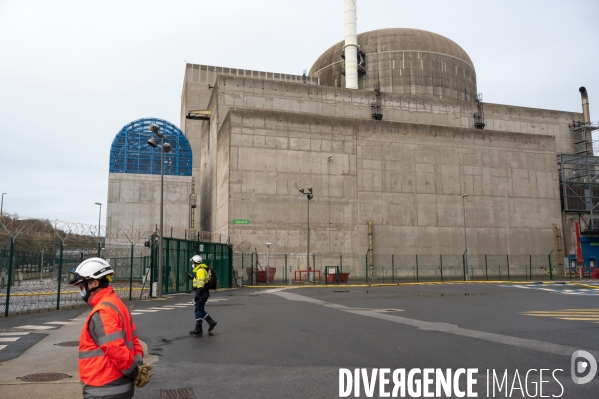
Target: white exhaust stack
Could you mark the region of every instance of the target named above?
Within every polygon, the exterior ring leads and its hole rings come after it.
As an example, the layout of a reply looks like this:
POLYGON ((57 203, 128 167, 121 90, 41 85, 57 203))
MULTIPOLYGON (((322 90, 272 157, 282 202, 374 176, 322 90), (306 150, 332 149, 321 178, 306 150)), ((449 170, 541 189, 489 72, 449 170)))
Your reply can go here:
POLYGON ((358 89, 358 66, 357 55, 358 51, 357 36, 356 9, 356 4, 357 0, 344 0, 345 3, 344 10, 345 46, 344 45, 345 65, 345 70, 346 88, 351 89, 358 89))

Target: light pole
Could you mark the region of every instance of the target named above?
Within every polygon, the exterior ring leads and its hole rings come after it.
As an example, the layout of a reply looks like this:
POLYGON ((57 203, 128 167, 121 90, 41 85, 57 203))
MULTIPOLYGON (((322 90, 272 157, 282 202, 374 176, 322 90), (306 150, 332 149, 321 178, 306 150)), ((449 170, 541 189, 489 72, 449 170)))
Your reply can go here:
POLYGON ((270 242, 266 242, 267 251, 267 255, 266 272, 266 280, 267 286, 269 283, 269 249, 271 244, 270 242))
POLYGON ((163 193, 164 171, 164 152, 171 152, 171 146, 166 140, 164 134, 160 133, 160 127, 155 124, 151 124, 148 129, 153 133, 155 137, 149 139, 146 143, 155 149, 158 145, 157 137, 161 139, 161 157, 160 180, 160 203, 159 234, 159 244, 158 267, 158 280, 157 297, 162 299, 163 285, 163 205, 163 193))
POLYGON ((98 255, 96 256, 100 257, 101 255, 101 243, 100 238, 101 220, 101 209, 102 203, 96 202, 95 205, 99 205, 99 213, 98 232, 98 255))
POLYGON ((462 194, 463 204, 463 211, 464 231, 465 250, 464 255, 464 277, 467 281, 468 279, 468 268, 467 249, 467 243, 466 226, 465 205, 465 198, 469 195, 467 194, 462 194))
POLYGON ((0 216, 2 216, 3 200, 4 195, 8 193, 2 193, 2 197, 0 207, 0 216))
MULTIPOLYGON (((309 208, 310 200, 313 199, 312 189, 311 187, 307 187, 307 191, 306 191, 302 188, 299 189, 300 193, 306 195, 308 201, 307 210, 307 276, 309 276, 310 268, 310 229, 309 224, 310 220, 309 215, 309 208)), ((313 282, 315 282, 315 277, 313 272, 313 282)), ((307 280, 309 280, 308 277, 307 280)))

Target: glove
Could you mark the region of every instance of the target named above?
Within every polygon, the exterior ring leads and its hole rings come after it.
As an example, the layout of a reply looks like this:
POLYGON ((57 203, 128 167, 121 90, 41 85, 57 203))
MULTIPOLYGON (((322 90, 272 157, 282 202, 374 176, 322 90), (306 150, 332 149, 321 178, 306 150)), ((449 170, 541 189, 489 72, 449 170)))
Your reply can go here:
POLYGON ((188 278, 192 280, 194 279, 194 275, 190 272, 187 273, 188 278))
POLYGON ((141 388, 142 387, 149 383, 151 378, 154 374, 155 373, 149 374, 147 372, 153 368, 151 365, 144 365, 146 364, 139 366, 138 373, 137 377, 135 378, 134 383, 135 387, 141 388))

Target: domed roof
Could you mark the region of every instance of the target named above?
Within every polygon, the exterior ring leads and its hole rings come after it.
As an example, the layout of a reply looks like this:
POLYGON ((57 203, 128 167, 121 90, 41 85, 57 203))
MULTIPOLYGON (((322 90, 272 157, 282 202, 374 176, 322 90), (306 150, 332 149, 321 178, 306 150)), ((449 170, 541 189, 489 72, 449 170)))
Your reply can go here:
MULTIPOLYGON (((358 35, 358 43, 363 51, 367 53, 380 53, 394 51, 418 51, 438 53, 448 55, 459 59, 465 62, 474 68, 474 64, 463 48, 453 41, 441 35, 431 32, 422 30, 406 28, 390 28, 365 32, 358 35)), ((326 59, 333 62, 339 61, 339 54, 343 50, 344 40, 342 40, 324 52, 314 64, 309 72, 311 76, 321 68, 331 63, 324 60, 326 59)))
POLYGON ((152 123, 158 125, 167 142, 171 144, 171 151, 164 154, 164 175, 192 176, 192 152, 190 144, 183 132, 172 123, 158 118, 144 118, 129 123, 118 132, 113 141, 110 152, 109 173, 147 174, 161 175, 161 146, 152 147, 146 142, 155 135, 148 129, 152 123))
MULTIPOLYGON (((382 91, 471 101, 476 98, 476 75, 474 65, 467 53, 455 42, 441 35, 423 30, 403 28, 388 28, 361 33, 357 37, 358 46, 365 54, 365 66, 359 78, 359 89, 371 89, 378 81, 382 91)), ((320 79, 320 84, 325 86, 344 87, 344 62, 342 58, 345 41, 340 41, 324 52, 316 61, 312 67, 309 74, 320 79)))

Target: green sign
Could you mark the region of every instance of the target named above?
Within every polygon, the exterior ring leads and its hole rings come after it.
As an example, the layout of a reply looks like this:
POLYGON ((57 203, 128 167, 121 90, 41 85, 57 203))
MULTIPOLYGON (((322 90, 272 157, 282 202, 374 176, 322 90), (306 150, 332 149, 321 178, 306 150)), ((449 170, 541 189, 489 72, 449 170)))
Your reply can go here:
POLYGON ((590 242, 590 246, 599 246, 599 242, 590 242))
POLYGON ((250 220, 248 219, 233 219, 233 224, 250 224, 250 220))

